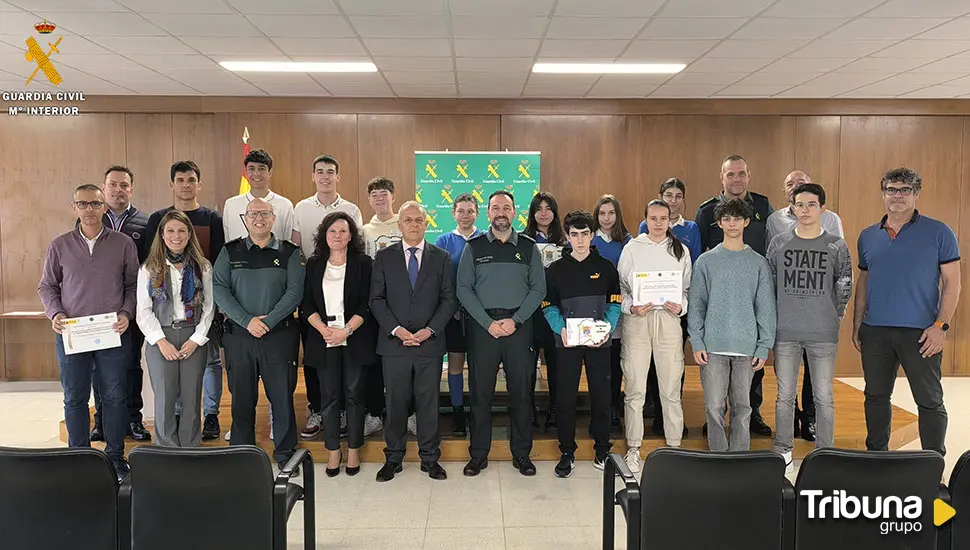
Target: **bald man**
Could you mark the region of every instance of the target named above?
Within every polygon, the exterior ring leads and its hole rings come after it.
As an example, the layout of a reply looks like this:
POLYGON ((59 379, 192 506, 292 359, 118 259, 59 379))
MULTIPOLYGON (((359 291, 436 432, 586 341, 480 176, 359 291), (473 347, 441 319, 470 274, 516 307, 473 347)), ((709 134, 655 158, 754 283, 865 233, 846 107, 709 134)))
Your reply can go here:
POLYGON ((249 235, 228 242, 219 256, 213 270, 214 301, 229 319, 225 324, 223 342, 227 360, 232 398, 232 416, 231 445, 255 445, 255 409, 258 398, 258 379, 262 378, 265 391, 273 411, 274 458, 282 468, 293 454, 297 440, 297 430, 294 416, 293 395, 297 378, 296 364, 300 337, 294 313, 302 299, 305 273, 298 246, 273 234, 276 214, 272 203, 258 197, 248 203, 243 218, 249 235))
MULTIPOLYGON (((783 233, 794 231, 798 223, 798 219, 795 213, 793 192, 796 187, 804 183, 814 183, 811 178, 805 171, 795 170, 788 174, 783 183, 788 201, 788 207, 774 211, 767 219, 766 246, 776 236, 783 233)), ((799 410, 796 402, 795 433, 800 433, 803 439, 810 441, 815 441, 816 428, 814 398, 808 364, 807 351, 803 355, 803 361, 805 365, 802 392, 802 410, 799 410)), ((839 216, 833 211, 827 208, 821 214, 820 223, 822 228, 825 232, 844 238, 842 222, 839 216)))

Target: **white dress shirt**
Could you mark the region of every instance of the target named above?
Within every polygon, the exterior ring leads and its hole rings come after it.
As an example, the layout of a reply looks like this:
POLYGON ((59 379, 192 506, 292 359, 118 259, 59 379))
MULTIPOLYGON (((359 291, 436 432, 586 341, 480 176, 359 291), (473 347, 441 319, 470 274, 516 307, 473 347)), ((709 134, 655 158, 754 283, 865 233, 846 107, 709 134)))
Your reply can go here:
POLYGON ((93 249, 97 241, 103 234, 105 230, 102 225, 102 229, 94 239, 88 239, 84 234, 81 228, 79 226, 78 231, 79 233, 86 242, 88 246, 90 255, 93 255, 93 249))
MULTIPOLYGON (((343 328, 349 320, 345 318, 344 294, 346 271, 346 263, 340 266, 335 266, 328 261, 326 267, 324 275, 321 282, 327 316, 337 316, 337 318, 342 320, 341 326, 336 328, 343 328)), ((330 321, 324 319, 325 325, 332 326, 330 321)), ((335 347, 328 343, 327 347, 335 347)), ((346 346, 346 340, 341 344, 346 346)))
POLYGON ((298 202, 294 208, 294 220, 293 231, 301 234, 301 250, 305 258, 310 258, 314 252, 315 246, 314 239, 320 224, 328 214, 339 211, 348 214, 354 221, 359 231, 363 224, 360 209, 353 203, 344 199, 338 194, 336 200, 329 204, 321 203, 316 194, 298 202))
MULTIPOLYGON (((149 292, 149 282, 150 274, 145 266, 138 270, 136 321, 139 328, 145 336, 146 341, 151 345, 156 345, 158 341, 166 337, 162 327, 153 310, 153 300, 149 292)), ((211 266, 203 270, 202 278, 204 299, 201 313, 197 312, 198 318, 195 331, 190 339, 200 346, 205 345, 208 341, 207 335, 214 316, 212 273, 211 266)), ((182 274, 166 259, 166 265, 169 270, 169 277, 171 284, 169 291, 173 306, 173 321, 185 321, 185 309, 180 296, 180 291, 182 283, 182 274)))

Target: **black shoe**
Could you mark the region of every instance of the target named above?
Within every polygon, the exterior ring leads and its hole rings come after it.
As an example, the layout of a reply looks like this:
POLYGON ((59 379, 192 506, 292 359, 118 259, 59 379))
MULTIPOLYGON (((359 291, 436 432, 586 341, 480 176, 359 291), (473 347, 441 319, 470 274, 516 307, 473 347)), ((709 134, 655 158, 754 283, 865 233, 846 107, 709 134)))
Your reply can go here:
POLYGON ((567 478, 572 475, 574 468, 574 455, 563 453, 554 470, 555 476, 562 478, 567 478))
POLYGON ((472 477, 479 475, 480 471, 488 467, 488 462, 487 458, 476 458, 472 457, 462 471, 465 476, 472 477))
POLYGON ((814 442, 816 439, 816 423, 813 421, 803 421, 801 424, 801 436, 804 440, 814 442))
POLYGON ((605 464, 608 458, 608 453, 601 454, 597 454, 594 458, 593 465, 596 469, 601 470, 601 471, 605 469, 605 464))
POLYGON ((556 428, 558 425, 558 417, 557 410, 554 406, 546 412, 545 425, 545 429, 556 428))
POLYGON ((126 435, 137 441, 150 441, 152 436, 141 421, 135 421, 129 423, 128 431, 126 435))
POLYGON ((209 414, 205 416, 202 433, 202 440, 211 440, 218 439, 221 432, 221 428, 219 422, 218 415, 214 414, 209 414))
POLYGON ((338 466, 332 469, 327 467, 325 470, 326 475, 331 478, 337 476, 340 472, 340 464, 339 464, 342 460, 342 454, 341 454, 338 461, 338 466))
POLYGON ((438 480, 443 480, 447 479, 447 474, 437 461, 425 464, 421 463, 420 470, 427 473, 431 479, 438 480))
POLYGON ((529 457, 524 457, 520 458, 513 458, 512 463, 513 467, 517 469, 522 476, 532 476, 536 475, 536 467, 530 459, 529 457))
POLYGON ((465 414, 463 406, 459 405, 453 407, 454 426, 453 431, 454 436, 463 438, 467 436, 467 431, 465 414))
POLYGON ((752 415, 750 422, 750 429, 751 433, 771 438, 772 432, 771 428, 766 424, 761 416, 756 416, 752 415))
POLYGON ((386 462, 378 472, 376 475, 376 482, 386 482, 392 480, 395 476, 396 473, 401 473, 403 470, 402 464, 398 463, 386 462))
POLYGON ((129 474, 130 470, 129 466, 126 460, 123 458, 119 460, 113 461, 117 476, 117 480, 120 484, 129 474))
POLYGON ((101 425, 96 425, 91 429, 89 438, 91 442, 101 442, 105 441, 101 425))

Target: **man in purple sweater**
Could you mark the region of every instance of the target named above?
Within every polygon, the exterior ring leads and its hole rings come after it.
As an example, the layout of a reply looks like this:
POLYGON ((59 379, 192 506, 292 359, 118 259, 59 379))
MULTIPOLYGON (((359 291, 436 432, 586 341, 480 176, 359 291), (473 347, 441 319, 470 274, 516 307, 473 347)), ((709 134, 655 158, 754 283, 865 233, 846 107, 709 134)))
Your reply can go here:
POLYGON ((75 191, 72 207, 80 221, 77 228, 54 239, 49 246, 38 292, 56 335, 56 347, 64 396, 65 419, 71 447, 90 447, 90 414, 88 408, 92 384, 92 371, 97 368, 101 400, 106 453, 115 465, 119 481, 128 474, 128 466, 124 457, 124 439, 127 426, 126 391, 127 366, 132 350, 130 323, 135 319, 137 275, 139 264, 135 242, 125 235, 104 227, 102 221, 106 206, 103 192, 96 185, 81 185, 75 191), (121 336, 121 347, 69 355, 65 353, 62 335, 64 319, 116 312, 119 318, 114 328, 121 336))

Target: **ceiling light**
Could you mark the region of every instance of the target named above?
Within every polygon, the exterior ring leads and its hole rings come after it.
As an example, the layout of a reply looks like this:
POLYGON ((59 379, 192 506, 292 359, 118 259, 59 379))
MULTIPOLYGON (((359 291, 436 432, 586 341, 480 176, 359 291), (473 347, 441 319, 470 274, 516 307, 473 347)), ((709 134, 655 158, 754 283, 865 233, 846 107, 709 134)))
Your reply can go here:
POLYGON ((671 74, 681 72, 687 65, 681 63, 669 64, 661 64, 657 63, 649 64, 615 63, 534 63, 533 72, 538 73, 607 74, 671 74))
POLYGON ((344 73, 377 72, 377 68, 372 62, 270 62, 248 61, 224 61, 219 63, 224 68, 230 71, 237 72, 305 72, 344 73))

